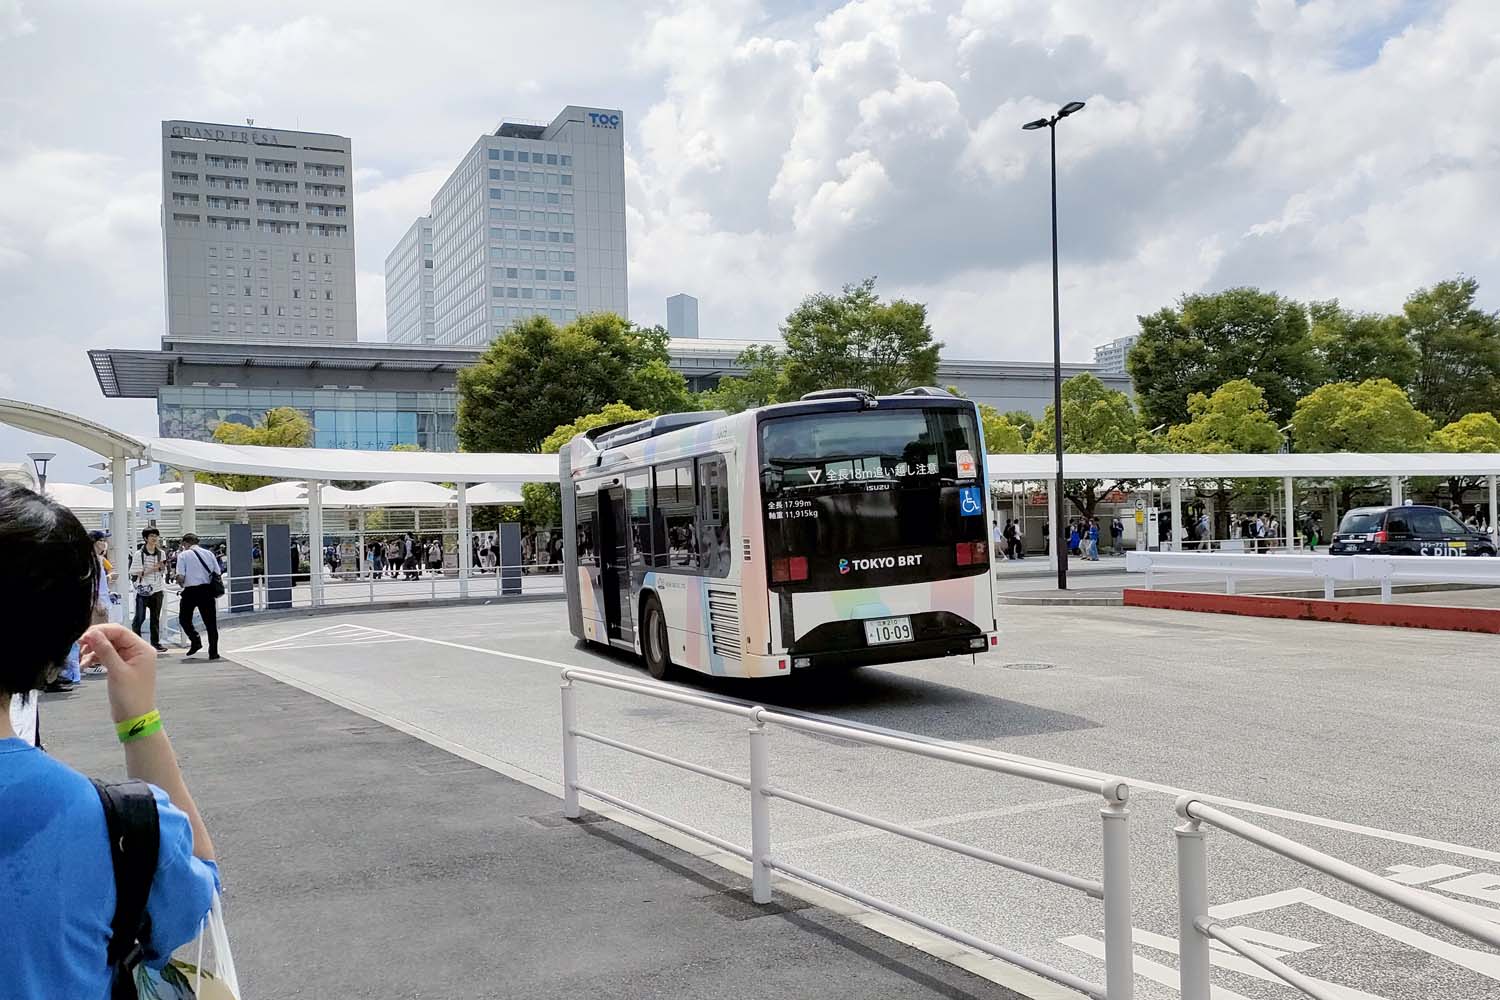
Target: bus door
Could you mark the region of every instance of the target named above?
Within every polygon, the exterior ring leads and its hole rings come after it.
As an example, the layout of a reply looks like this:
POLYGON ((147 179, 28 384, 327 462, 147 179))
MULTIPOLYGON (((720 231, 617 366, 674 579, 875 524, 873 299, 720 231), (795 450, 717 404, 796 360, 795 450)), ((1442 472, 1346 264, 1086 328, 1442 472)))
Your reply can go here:
POLYGON ((601 540, 599 545, 603 607, 608 637, 633 642, 634 635, 629 609, 630 605, 629 524, 624 487, 616 485, 599 491, 601 540))

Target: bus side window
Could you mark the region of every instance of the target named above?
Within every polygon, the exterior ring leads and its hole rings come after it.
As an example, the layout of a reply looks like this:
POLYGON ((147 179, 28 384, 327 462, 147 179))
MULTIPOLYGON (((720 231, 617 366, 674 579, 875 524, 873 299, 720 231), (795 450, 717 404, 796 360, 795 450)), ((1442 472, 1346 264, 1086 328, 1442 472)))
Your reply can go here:
POLYGON ((650 471, 628 474, 626 481, 626 503, 631 526, 632 542, 628 560, 633 568, 643 569, 651 565, 650 553, 652 548, 650 489, 650 471))
POLYGON ((654 566, 696 569, 700 566, 698 537, 695 522, 693 467, 690 462, 656 467, 654 499, 655 557, 654 566))
POLYGON ((697 471, 697 533, 702 568, 707 576, 725 577, 731 568, 728 506, 727 465, 722 455, 699 459, 697 471))
POLYGON ((596 565, 595 539, 597 534, 596 522, 597 512, 597 496, 593 494, 579 494, 576 499, 575 509, 576 551, 578 565, 596 565))

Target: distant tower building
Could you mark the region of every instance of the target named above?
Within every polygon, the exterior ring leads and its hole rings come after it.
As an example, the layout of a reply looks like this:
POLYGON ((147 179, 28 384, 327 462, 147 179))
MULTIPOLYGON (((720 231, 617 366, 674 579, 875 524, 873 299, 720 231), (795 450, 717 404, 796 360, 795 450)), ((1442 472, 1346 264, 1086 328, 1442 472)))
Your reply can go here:
POLYGON ((1126 373, 1126 359, 1130 350, 1139 339, 1139 335, 1129 335, 1115 339, 1110 343, 1096 347, 1094 362, 1096 368, 1101 371, 1115 373, 1126 373))
POLYGON ((429 276, 432 294, 430 327, 425 302, 420 325, 403 312, 407 297, 387 298, 387 326, 394 342, 429 341, 442 346, 483 346, 521 320, 540 314, 563 326, 585 313, 607 311, 628 317, 626 231, 622 113, 618 110, 567 106, 548 124, 502 122, 493 133, 480 135, 433 197, 428 212, 415 226, 431 228, 415 242, 421 252, 409 253, 410 230, 386 261, 387 288, 416 289, 429 276))
POLYGON ((695 339, 699 338, 698 321, 698 299, 682 292, 667 299, 667 329, 670 336, 675 339, 695 339))
POLYGON ((336 135, 293 131, 255 125, 230 125, 173 120, 162 122, 162 211, 167 331, 170 338, 243 340, 256 339, 351 342, 356 340, 355 278, 350 139, 336 135))
POLYGON ((387 340, 394 343, 435 343, 432 243, 432 219, 423 215, 415 221, 386 259, 386 294, 387 340))

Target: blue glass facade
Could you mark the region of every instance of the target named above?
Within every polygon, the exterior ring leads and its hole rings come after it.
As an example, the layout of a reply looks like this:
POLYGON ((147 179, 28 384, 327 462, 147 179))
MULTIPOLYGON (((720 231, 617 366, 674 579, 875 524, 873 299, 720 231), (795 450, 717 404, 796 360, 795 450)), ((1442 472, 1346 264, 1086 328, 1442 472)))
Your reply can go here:
POLYGON ((293 407, 303 412, 314 426, 314 447, 372 450, 388 450, 397 444, 412 445, 428 451, 458 451, 454 428, 457 402, 457 392, 408 392, 363 390, 165 386, 158 391, 159 432, 162 436, 211 441, 214 427, 224 421, 255 425, 274 407, 293 407))

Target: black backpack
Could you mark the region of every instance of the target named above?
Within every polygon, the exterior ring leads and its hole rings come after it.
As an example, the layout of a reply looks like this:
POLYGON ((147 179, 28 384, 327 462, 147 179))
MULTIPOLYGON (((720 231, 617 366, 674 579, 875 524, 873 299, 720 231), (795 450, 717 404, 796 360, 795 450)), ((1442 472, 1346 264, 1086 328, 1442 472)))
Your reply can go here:
POLYGON ((112 972, 110 1000, 138 1000, 133 971, 144 957, 144 943, 150 939, 151 928, 146 906, 158 862, 160 831, 156 800, 150 786, 144 781, 134 779, 119 783, 93 782, 104 809, 116 892, 116 903, 107 955, 108 964, 112 972))

